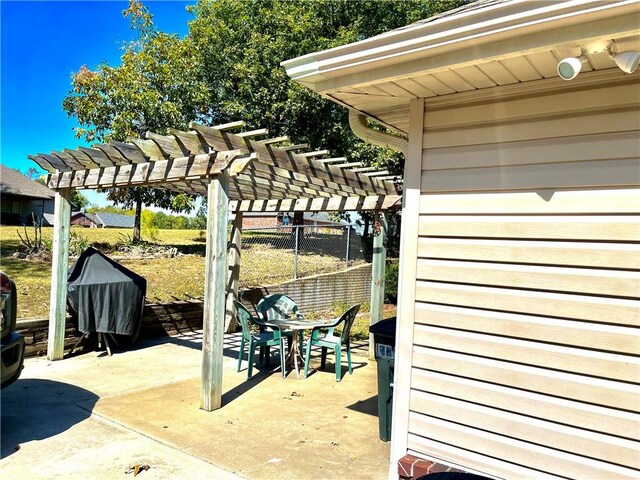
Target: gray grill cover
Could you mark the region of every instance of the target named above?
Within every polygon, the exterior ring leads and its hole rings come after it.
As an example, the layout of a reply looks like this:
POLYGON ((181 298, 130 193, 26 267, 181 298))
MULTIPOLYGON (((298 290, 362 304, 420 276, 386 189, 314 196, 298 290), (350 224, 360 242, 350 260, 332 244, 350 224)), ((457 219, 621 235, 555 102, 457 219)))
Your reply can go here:
POLYGON ((146 280, 106 256, 94 248, 90 247, 85 250, 71 267, 68 277, 68 308, 73 317, 77 318, 79 332, 96 332, 135 335, 139 329, 146 291, 146 280))

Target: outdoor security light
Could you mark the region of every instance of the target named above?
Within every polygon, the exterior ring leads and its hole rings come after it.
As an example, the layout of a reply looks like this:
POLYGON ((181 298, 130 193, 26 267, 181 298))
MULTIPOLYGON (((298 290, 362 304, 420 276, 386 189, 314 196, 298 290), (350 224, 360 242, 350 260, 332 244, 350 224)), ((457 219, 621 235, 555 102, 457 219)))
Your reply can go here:
POLYGON ((622 71, 629 74, 634 72, 637 68, 640 62, 640 52, 634 51, 626 51, 618 53, 614 53, 610 46, 607 50, 610 57, 622 71))
POLYGON ((578 75, 581 70, 583 63, 587 61, 587 57, 583 54, 578 57, 568 57, 563 59, 558 63, 557 68, 558 75, 563 79, 568 81, 574 79, 578 75))

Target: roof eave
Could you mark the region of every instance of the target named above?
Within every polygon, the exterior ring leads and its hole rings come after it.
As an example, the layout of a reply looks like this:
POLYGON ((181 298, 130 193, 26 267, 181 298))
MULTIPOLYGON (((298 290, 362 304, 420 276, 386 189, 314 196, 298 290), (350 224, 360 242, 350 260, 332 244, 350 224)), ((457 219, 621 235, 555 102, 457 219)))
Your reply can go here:
POLYGON ((340 80, 356 75, 366 67, 369 81, 375 76, 371 73, 377 69, 420 57, 427 58, 468 48, 471 40, 476 48, 479 44, 491 42, 497 35, 502 38, 520 36, 540 28, 543 23, 547 29, 555 23, 559 25, 580 18, 580 22, 592 22, 596 20, 632 14, 638 15, 638 0, 621 0, 613 2, 574 0, 555 3, 517 0, 513 2, 498 4, 425 23, 412 25, 385 33, 369 39, 328 50, 317 52, 282 62, 288 74, 292 79, 317 92, 324 92, 337 86, 343 86, 349 83, 340 80), (532 9, 532 4, 539 7, 532 9))

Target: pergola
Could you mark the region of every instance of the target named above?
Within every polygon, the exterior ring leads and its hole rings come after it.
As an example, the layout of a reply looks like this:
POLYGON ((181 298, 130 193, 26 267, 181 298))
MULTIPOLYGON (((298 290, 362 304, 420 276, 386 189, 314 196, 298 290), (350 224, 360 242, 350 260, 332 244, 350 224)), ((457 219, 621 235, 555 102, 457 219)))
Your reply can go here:
MULTIPOLYGON (((243 121, 210 127, 192 123, 190 132, 171 130, 169 136, 148 132, 146 139, 132 139, 127 142, 116 142, 28 156, 49 173, 47 186, 55 191, 55 207, 49 335, 47 355, 50 360, 62 359, 64 350, 65 317, 66 313, 71 191, 75 189, 97 189, 117 187, 156 187, 182 193, 208 195, 205 269, 201 408, 210 411, 221 407, 223 344, 224 325, 233 319, 233 301, 237 296, 241 241, 242 213, 252 211, 383 211, 397 204, 401 198, 398 179, 387 172, 349 161, 344 157, 330 157, 327 150, 305 151, 307 144, 277 146, 290 143, 289 137, 258 139, 269 135, 266 129, 230 133, 246 125, 243 121), (236 212, 230 245, 227 244, 227 221, 230 211, 236 212)), ((372 323, 382 318, 385 252, 382 234, 374 238, 371 309, 372 323)))

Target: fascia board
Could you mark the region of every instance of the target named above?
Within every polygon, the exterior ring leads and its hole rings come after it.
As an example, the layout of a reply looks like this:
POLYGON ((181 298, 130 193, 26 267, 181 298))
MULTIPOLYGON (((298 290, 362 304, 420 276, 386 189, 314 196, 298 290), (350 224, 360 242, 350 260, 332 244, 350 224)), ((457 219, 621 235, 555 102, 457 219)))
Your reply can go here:
MULTIPOLYGON (((418 59, 425 59, 470 48, 477 53, 480 46, 498 40, 503 41, 552 29, 560 29, 568 26, 630 16, 637 29, 640 6, 637 0, 624 0, 612 2, 574 0, 565 2, 540 2, 518 1, 486 8, 399 30, 395 30, 368 40, 325 51, 318 52, 281 63, 291 78, 318 92, 325 91, 332 86, 351 84, 343 81, 331 82, 337 78, 353 76, 365 71, 370 79, 386 77, 378 74, 377 69, 399 64, 418 59)), ((476 53, 475 61, 481 59, 476 53)))

